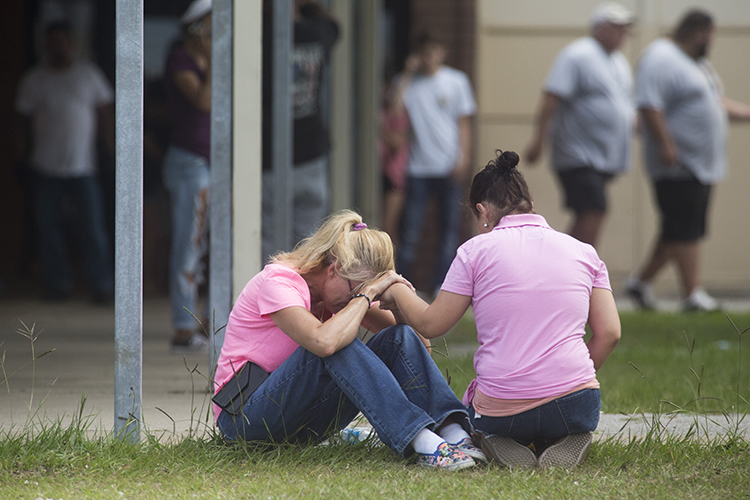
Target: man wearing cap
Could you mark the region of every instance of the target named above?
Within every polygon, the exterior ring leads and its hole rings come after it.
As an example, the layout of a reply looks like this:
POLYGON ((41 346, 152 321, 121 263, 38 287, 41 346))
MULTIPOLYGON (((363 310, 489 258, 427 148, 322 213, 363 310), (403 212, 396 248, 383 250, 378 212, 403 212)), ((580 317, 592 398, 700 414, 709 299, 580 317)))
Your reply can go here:
POLYGON ((596 245, 607 209, 606 184, 616 175, 624 172, 630 167, 630 148, 635 114, 631 96, 633 78, 629 64, 619 49, 627 36, 629 27, 634 20, 632 13, 620 4, 606 3, 596 7, 591 19, 591 35, 574 41, 563 49, 556 59, 546 81, 534 136, 526 154, 528 163, 533 164, 540 157, 545 139, 549 136, 551 143, 551 163, 565 192, 566 206, 574 211, 575 217, 569 234, 586 243, 596 245))
POLYGON ((643 308, 654 308, 655 301, 649 284, 667 263, 675 262, 684 292, 683 309, 709 311, 719 308, 719 303, 699 286, 699 262, 700 244, 706 233, 706 218, 712 185, 724 178, 726 170, 727 119, 750 121, 750 106, 725 98, 720 79, 706 58, 713 37, 714 23, 709 13, 697 9, 688 12, 680 22, 671 38, 658 38, 645 49, 639 64, 636 82, 636 100, 643 122, 644 162, 653 184, 657 204, 661 217, 661 230, 651 255, 641 271, 627 280, 626 291, 643 308))
POLYGON ((164 184, 170 195, 172 224, 169 281, 173 325, 175 332, 172 342, 173 350, 200 350, 208 348, 208 338, 195 331, 197 324, 192 315, 202 315, 196 310, 198 287, 203 280, 202 260, 207 250, 208 208, 210 144, 211 73, 211 0, 195 0, 188 8, 182 18, 184 40, 172 49, 165 64, 165 87, 172 124, 170 143, 163 165, 164 184))

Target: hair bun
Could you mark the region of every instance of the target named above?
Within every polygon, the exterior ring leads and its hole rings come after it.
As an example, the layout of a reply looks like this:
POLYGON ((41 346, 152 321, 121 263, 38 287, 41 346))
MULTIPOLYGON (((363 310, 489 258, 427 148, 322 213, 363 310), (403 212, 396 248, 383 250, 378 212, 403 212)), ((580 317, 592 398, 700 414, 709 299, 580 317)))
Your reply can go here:
POLYGON ((496 152, 496 159, 490 162, 489 166, 494 169, 496 169, 502 174, 509 172, 517 166, 519 162, 519 157, 517 153, 513 151, 503 151, 498 149, 496 152))
POLYGON ((517 153, 513 151, 506 151, 501 154, 502 160, 506 163, 509 169, 515 168, 518 164, 520 159, 517 153))

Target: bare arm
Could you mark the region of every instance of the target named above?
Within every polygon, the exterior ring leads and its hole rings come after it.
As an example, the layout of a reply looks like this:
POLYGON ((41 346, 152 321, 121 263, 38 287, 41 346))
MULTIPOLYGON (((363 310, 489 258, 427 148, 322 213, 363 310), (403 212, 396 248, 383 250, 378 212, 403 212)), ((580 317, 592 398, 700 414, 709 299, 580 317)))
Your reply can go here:
MULTIPOLYGON (((368 311, 363 321, 361 326, 372 332, 378 332, 387 327, 392 326, 398 323, 407 323, 404 319, 398 316, 396 312, 390 311, 376 307, 371 307, 368 311)), ((429 351, 431 348, 431 344, 429 340, 424 337, 417 331, 415 331, 420 338, 422 342, 429 351)))
POLYGON ((201 111, 208 113, 211 109, 211 38, 205 35, 194 38, 191 38, 189 41, 198 53, 198 57, 202 57, 206 62, 207 72, 206 70, 205 80, 201 80, 200 76, 195 71, 176 71, 172 77, 175 85, 181 94, 196 108, 201 111))
POLYGON ((736 101, 727 98, 723 98, 722 103, 728 114, 730 120, 735 121, 750 121, 750 105, 749 105, 736 101))
MULTIPOLYGON (((349 345, 355 339, 368 311, 368 302, 363 296, 352 300, 341 310, 323 323, 304 307, 295 306, 284 309, 269 315, 280 329, 297 343, 317 356, 326 357, 349 345)), ((404 281, 401 277, 391 271, 364 289, 362 293, 366 294, 371 300, 376 300, 387 287, 394 283, 404 281)))
POLYGON ((668 167, 674 165, 678 158, 678 151, 668 127, 664 115, 660 110, 652 108, 641 108, 640 113, 644 124, 659 146, 659 153, 660 161, 663 165, 668 167))
POLYGON ((386 291, 381 298, 381 308, 395 310, 406 322, 422 335, 429 339, 441 336, 457 323, 466 311, 471 303, 471 297, 452 293, 441 290, 432 304, 427 304, 406 286, 395 284, 386 291))
POLYGON ((472 127, 472 115, 459 117, 458 127, 459 125, 459 158, 455 168, 452 174, 453 180, 457 182, 464 182, 467 176, 469 170, 473 128, 472 127))
POLYGON ((549 125, 560 103, 560 97, 554 94, 544 91, 542 99, 540 112, 537 118, 535 132, 531 143, 528 147, 526 153, 526 160, 529 165, 533 165, 539 158, 542 152, 545 139, 548 133, 549 125))
POLYGON ((600 288, 593 288, 590 301, 590 308, 588 322, 592 335, 587 344, 591 359, 594 363, 594 367, 597 372, 613 351, 619 342, 621 335, 621 329, 619 317, 611 290, 600 288))

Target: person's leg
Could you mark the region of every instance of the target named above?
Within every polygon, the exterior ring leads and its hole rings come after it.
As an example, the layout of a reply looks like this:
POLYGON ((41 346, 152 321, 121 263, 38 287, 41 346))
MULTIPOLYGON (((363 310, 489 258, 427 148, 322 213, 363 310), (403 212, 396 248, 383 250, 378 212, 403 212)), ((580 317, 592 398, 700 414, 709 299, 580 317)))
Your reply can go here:
POLYGON ((601 172, 591 167, 581 167, 558 172, 558 178, 565 194, 565 205, 576 214, 567 233, 580 241, 596 246, 602 228, 606 217, 607 205, 606 186, 613 176, 601 172))
POLYGON ((435 422, 433 430, 439 430, 448 417, 454 422, 462 426, 467 433, 471 431, 466 409, 455 395, 416 333, 409 326, 401 324, 384 329, 367 342, 367 346, 380 358, 399 384, 408 400, 429 415, 435 422))
POLYGON ((687 298, 699 285, 699 266, 700 244, 699 240, 692 242, 676 242, 668 243, 669 253, 676 264, 683 288, 684 293, 687 298))
POLYGON ((328 215, 328 156, 325 155, 303 164, 294 166, 293 171, 294 180, 293 185, 293 246, 301 240, 313 234, 319 225, 322 219, 328 215))
POLYGON ((103 202, 98 181, 93 175, 74 180, 71 191, 75 196, 78 210, 79 240, 84 267, 94 300, 111 300, 113 284, 113 276, 109 244, 104 219, 103 202))
POLYGON ((42 277, 45 288, 45 296, 52 299, 66 298, 72 291, 72 278, 68 266, 62 224, 62 203, 66 188, 66 179, 55 179, 36 172, 33 183, 34 202, 33 213, 37 236, 36 239, 42 272, 42 277))
POLYGON ((417 256, 419 240, 422 232, 429 195, 429 179, 409 177, 407 181, 407 189, 404 209, 401 220, 400 245, 397 252, 397 270, 407 279, 413 279, 412 268, 417 256))
POLYGON ((443 237, 439 239, 440 245, 437 262, 433 274, 432 291, 437 290, 441 285, 456 254, 459 243, 459 230, 461 214, 461 198, 462 186, 454 182, 451 177, 443 179, 434 179, 434 192, 438 193, 439 226, 443 237))
MULTIPOLYGON (((278 442, 288 439, 309 439, 318 440, 343 427, 360 411, 366 416, 383 442, 401 456, 411 454, 410 443, 423 428, 436 426, 449 415, 455 415, 459 421, 466 411, 449 389, 451 395, 445 396, 445 390, 422 365, 419 354, 414 353, 416 346, 398 339, 409 336, 404 330, 417 337, 408 327, 401 325, 392 332, 383 331, 387 337, 375 344, 378 354, 358 340, 327 358, 321 358, 300 347, 258 388, 245 405, 242 415, 235 418, 225 412, 221 414, 218 423, 221 430, 227 438, 278 442), (434 419, 420 404, 434 413, 434 419), (402 376, 410 379, 401 382, 402 376), (444 398, 448 401, 431 401, 444 398)), ((435 366, 443 386, 447 385, 435 366)), ((422 350, 426 351, 417 339, 422 350)))
POLYGON ((201 260, 207 250, 208 206, 208 192, 210 177, 207 162, 201 157, 176 147, 170 147, 164 165, 164 177, 165 185, 170 195, 172 214, 172 237, 170 257, 170 292, 173 326, 177 333, 175 340, 178 344, 189 337, 195 329, 197 323, 190 313, 199 315, 196 306, 198 285, 203 278, 201 260))
POLYGON ((539 454, 539 466, 543 468, 557 467, 572 468, 576 466, 584 459, 592 441, 592 435, 598 424, 601 406, 601 395, 599 389, 585 389, 564 396, 540 407, 541 424, 540 428, 541 434, 535 442, 536 449, 539 454))
POLYGON ((595 247, 606 217, 606 213, 601 211, 584 211, 577 212, 568 233, 575 238, 582 242, 587 243, 595 247))

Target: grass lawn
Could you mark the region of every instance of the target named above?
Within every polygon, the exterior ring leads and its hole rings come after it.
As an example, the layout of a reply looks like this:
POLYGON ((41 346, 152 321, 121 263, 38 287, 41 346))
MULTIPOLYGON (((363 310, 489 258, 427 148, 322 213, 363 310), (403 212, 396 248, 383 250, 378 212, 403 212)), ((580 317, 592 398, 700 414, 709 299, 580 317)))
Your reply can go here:
MULTIPOLYGON (((42 422, 29 429, 0 429, 0 498, 56 499, 271 498, 543 498, 747 498, 750 481, 750 442, 732 435, 699 442, 656 433, 627 442, 607 441, 595 442, 585 462, 573 471, 512 471, 493 465, 453 474, 422 470, 384 448, 368 443, 354 446, 340 443, 319 447, 228 445, 213 436, 168 440, 152 436, 140 445, 103 438, 91 437, 86 417, 64 428, 54 422, 42 422)), ((623 336, 621 344, 599 373, 605 412, 670 411, 676 407, 700 411, 748 411, 750 368, 747 357, 750 346, 744 345, 740 364, 740 336, 723 314, 677 315, 658 313, 623 313, 623 336)), ((438 342, 434 356, 459 397, 474 374, 470 356, 458 354, 476 339, 472 321, 466 318, 444 342, 438 342)), ((750 314, 731 315, 740 330, 750 326, 750 314)))
MULTIPOLYGON (((750 332, 742 336, 742 364, 740 365, 740 335, 731 322, 741 331, 750 327, 750 313, 730 315, 731 321, 722 313, 684 315, 680 314, 630 312, 621 314, 622 338, 617 348, 597 374, 602 393, 602 410, 607 413, 666 412, 682 409, 690 411, 719 413, 723 411, 746 413, 750 410, 750 332)), ((476 342, 476 329, 468 314, 444 340, 436 340, 433 357, 443 372, 447 369, 452 388, 460 397, 475 374, 471 355, 458 355, 462 347, 476 342)))

